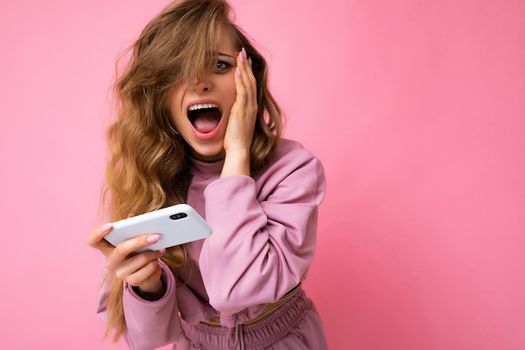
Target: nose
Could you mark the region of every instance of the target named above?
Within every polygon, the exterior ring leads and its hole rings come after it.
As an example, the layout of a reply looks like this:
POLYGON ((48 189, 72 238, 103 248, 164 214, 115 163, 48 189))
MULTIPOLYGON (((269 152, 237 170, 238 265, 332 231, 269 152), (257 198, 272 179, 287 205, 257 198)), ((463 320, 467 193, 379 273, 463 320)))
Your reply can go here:
POLYGON ((211 83, 209 79, 207 78, 204 79, 193 84, 192 88, 197 92, 208 91, 209 91, 211 87, 211 83))

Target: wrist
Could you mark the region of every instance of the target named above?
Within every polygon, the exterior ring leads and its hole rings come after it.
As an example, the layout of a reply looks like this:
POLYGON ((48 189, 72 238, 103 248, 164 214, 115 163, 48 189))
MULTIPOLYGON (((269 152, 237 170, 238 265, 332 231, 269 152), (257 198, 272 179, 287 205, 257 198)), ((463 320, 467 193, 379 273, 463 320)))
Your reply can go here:
POLYGON ((142 298, 151 301, 160 299, 165 293, 167 288, 165 283, 162 277, 157 283, 150 285, 137 286, 133 287, 134 291, 142 298))
POLYGON ((250 151, 242 148, 229 148, 226 152, 225 159, 221 176, 222 177, 230 175, 250 175, 250 151))
POLYGON ((238 145, 232 145, 232 146, 225 148, 225 155, 228 156, 238 158, 249 158, 250 153, 250 149, 249 147, 245 147, 238 145))

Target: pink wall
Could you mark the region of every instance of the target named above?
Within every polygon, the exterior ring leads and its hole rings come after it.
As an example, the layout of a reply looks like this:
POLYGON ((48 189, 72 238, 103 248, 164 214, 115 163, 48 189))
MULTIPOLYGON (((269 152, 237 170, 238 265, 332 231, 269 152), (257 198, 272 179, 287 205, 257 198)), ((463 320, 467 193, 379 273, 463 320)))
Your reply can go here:
MULTIPOLYGON (((332 349, 525 349, 524 215, 525 209, 525 29, 523 1, 322 1, 264 1, 233 0, 239 24, 259 42, 271 66, 271 85, 288 118, 287 137, 300 140, 324 161, 329 191, 321 209, 318 252, 305 287, 320 309, 332 349)), ((2 235, 0 338, 3 348, 124 349, 123 343, 116 347, 100 341, 104 323, 94 314, 101 257, 84 244, 84 238, 95 223, 104 157, 103 129, 108 110, 107 89, 111 79, 114 55, 136 36, 142 27, 166 2, 138 1, 32 1, 2 2, 0 6, 2 123, 0 142, 2 235)))

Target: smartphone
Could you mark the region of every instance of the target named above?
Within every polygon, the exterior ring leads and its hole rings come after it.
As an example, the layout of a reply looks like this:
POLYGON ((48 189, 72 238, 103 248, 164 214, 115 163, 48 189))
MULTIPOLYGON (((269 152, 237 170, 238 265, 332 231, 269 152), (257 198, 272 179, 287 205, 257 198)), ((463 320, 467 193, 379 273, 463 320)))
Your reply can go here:
POLYGON ((148 250, 157 250, 162 248, 166 248, 197 240, 206 238, 211 234, 212 230, 206 221, 189 205, 185 204, 179 204, 164 208, 118 221, 112 223, 113 227, 109 234, 104 237, 108 242, 115 246, 128 239, 147 233, 156 233, 160 234, 160 239, 154 244, 136 250, 133 255, 148 250))

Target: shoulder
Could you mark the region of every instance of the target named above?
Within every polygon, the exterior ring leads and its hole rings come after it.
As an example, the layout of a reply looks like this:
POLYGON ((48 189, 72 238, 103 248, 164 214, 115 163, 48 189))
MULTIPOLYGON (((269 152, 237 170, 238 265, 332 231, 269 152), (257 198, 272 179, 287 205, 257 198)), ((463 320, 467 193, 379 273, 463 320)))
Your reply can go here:
POLYGON ((273 169, 289 168, 295 168, 303 166, 307 163, 313 162, 320 165, 320 160, 310 151, 303 146, 300 142, 289 139, 281 138, 272 152, 269 156, 266 166, 264 167, 266 171, 273 169))
POLYGON ((277 187, 300 188, 309 188, 315 192, 324 191, 325 182, 323 165, 317 156, 303 146, 300 142, 289 139, 281 138, 277 145, 269 156, 265 166, 253 176, 258 188, 259 194, 263 197, 273 192, 277 187))
POLYGON ((274 151, 274 158, 281 158, 287 156, 285 155, 294 154, 295 156, 299 156, 303 158, 314 158, 316 157, 299 142, 291 139, 281 138, 278 143, 274 151))

